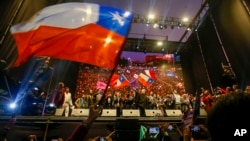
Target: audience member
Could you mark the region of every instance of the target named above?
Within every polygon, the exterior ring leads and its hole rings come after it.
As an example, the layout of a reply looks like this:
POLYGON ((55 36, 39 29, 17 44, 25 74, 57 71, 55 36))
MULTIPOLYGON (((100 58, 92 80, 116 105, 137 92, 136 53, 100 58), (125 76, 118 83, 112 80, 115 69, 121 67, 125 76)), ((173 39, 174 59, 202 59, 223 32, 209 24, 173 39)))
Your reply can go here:
POLYGON ((83 141, 89 130, 89 129, 94 121, 95 121, 96 118, 100 116, 102 111, 102 107, 101 106, 97 106, 98 104, 98 102, 94 103, 96 104, 91 105, 89 112, 89 116, 87 117, 86 121, 84 121, 78 126, 76 128, 73 132, 71 136, 66 140, 68 141, 83 141))
POLYGON ((91 138, 86 141, 112 141, 112 137, 111 137, 114 133, 116 131, 111 132, 108 136, 104 137, 96 136, 98 137, 91 138))
POLYGON ((5 124, 0 130, 0 141, 7 141, 7 135, 13 124, 16 123, 16 118, 15 113, 13 113, 10 120, 9 119, 8 123, 5 124))
POLYGON ((29 135, 28 137, 28 141, 37 141, 36 135, 29 135))
POLYGON ((207 121, 207 126, 211 136, 212 140, 213 141, 220 141, 230 139, 230 140, 245 141, 249 141, 250 139, 250 134, 248 133, 250 130, 250 121, 249 123, 250 116, 246 109, 250 107, 250 95, 240 92, 241 93, 225 95, 221 96, 219 100, 213 105, 208 114, 207 121), (236 134, 241 132, 242 129, 244 129, 248 132, 245 134, 236 134))
POLYGON ((232 92, 232 94, 224 95, 220 97, 211 108, 208 113, 207 122, 206 127, 205 125, 201 125, 199 124, 197 128, 193 128, 191 127, 194 127, 194 122, 193 125, 188 128, 184 128, 183 133, 184 141, 204 141, 208 140, 213 141, 224 141, 231 140, 244 141, 248 141, 250 140, 250 136, 248 132, 249 130, 250 132, 250 125, 249 118, 250 120, 250 115, 245 111, 247 107, 250 107, 250 95, 245 93, 239 92, 232 92), (198 131, 197 129, 201 132, 196 132, 198 131))

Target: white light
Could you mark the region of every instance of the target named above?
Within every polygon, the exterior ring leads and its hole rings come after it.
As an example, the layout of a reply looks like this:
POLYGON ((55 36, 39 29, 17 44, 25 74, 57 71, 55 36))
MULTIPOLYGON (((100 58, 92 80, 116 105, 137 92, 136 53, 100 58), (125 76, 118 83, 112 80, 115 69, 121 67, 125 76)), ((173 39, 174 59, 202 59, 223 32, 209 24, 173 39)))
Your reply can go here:
POLYGON ((128 11, 126 11, 123 16, 126 17, 128 17, 130 14, 130 12, 128 11))
POLYGON ((113 40, 112 39, 111 37, 107 37, 105 40, 104 48, 105 46, 106 48, 108 44, 111 44, 109 43, 113 40))
POLYGON ((106 44, 111 42, 112 41, 111 37, 109 37, 105 39, 106 44))
POLYGON ((183 22, 188 22, 189 19, 186 17, 184 17, 183 20, 183 22))
POLYGON ((162 46, 163 44, 163 42, 162 41, 158 41, 157 44, 157 46, 162 46))
POLYGON ((148 17, 148 19, 154 19, 156 17, 152 14, 149 14, 148 17))
POLYGON ((158 26, 158 24, 156 22, 153 26, 153 28, 157 28, 158 26))
POLYGON ((51 104, 50 102, 49 107, 55 107, 55 106, 52 102, 51 104))
POLYGON ((8 106, 12 109, 15 109, 16 107, 16 103, 12 103, 8 106))

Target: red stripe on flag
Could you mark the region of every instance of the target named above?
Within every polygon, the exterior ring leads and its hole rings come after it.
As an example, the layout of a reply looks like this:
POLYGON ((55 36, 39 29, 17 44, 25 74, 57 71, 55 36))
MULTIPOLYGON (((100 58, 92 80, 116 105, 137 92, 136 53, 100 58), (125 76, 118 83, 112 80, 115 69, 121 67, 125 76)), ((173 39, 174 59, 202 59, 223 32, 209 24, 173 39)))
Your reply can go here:
POLYGON ((61 28, 44 26, 40 26, 38 29, 23 33, 17 33, 13 34, 17 44, 18 52, 18 57, 16 61, 13 66, 18 66, 22 63, 26 61, 33 56, 48 56, 56 58, 86 63, 106 68, 114 68, 116 59, 120 51, 125 40, 125 37, 111 31, 95 24, 91 24, 75 29, 65 29, 61 28), (110 43, 105 42, 107 38, 111 39, 110 43))
POLYGON ((150 77, 153 79, 156 79, 156 76, 154 71, 150 69, 149 70, 145 70, 145 73, 150 77))
POLYGON ((151 85, 150 81, 149 80, 150 78, 142 73, 140 73, 137 79, 138 79, 139 82, 143 85, 147 87, 150 87, 151 85))
POLYGON ((118 78, 119 80, 119 75, 118 74, 114 74, 111 76, 110 85, 114 85, 117 84, 118 78))

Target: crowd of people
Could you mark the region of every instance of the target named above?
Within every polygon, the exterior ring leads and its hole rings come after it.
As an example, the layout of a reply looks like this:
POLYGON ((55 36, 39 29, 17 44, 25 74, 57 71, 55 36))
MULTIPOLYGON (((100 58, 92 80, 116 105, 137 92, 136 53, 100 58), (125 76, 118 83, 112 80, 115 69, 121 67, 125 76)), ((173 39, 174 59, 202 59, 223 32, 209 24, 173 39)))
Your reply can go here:
MULTIPOLYGON (((237 92, 232 92, 221 96, 213 105, 208 112, 207 122, 203 124, 198 124, 195 120, 191 120, 191 125, 184 128, 179 128, 180 125, 176 125, 166 122, 159 125, 159 134, 153 137, 148 135, 149 129, 147 128, 141 128, 143 132, 138 133, 139 141, 171 141, 172 139, 168 134, 168 130, 172 130, 168 127, 171 125, 174 130, 178 131, 180 136, 179 141, 219 141, 226 140, 249 141, 250 137, 248 131, 250 127, 249 118, 250 118, 249 114, 244 110, 250 106, 250 94, 246 92, 239 91, 237 92), (239 132, 244 129, 244 133, 239 132)), ((94 137, 90 139, 86 139, 86 136, 91 128, 92 125, 95 121, 100 115, 102 111, 103 107, 101 106, 96 106, 100 103, 98 101, 91 105, 89 109, 89 115, 86 120, 83 120, 81 124, 77 126, 70 136, 66 139, 61 139, 59 140, 76 141, 90 140, 93 141, 99 141, 101 137, 94 137)), ((11 128, 12 124, 15 123, 15 117, 14 117, 1 129, 0 134, 1 141, 6 140, 8 132, 11 128)), ((111 133, 103 138, 108 141, 116 140, 117 136, 113 136, 115 133, 111 133)), ((129 137, 131 141, 137 141, 135 136, 129 137)), ((192 113, 193 111, 189 109, 188 113, 192 113)), ((29 136, 30 141, 33 136, 29 136)), ((185 118, 182 119, 185 121, 185 118)), ((124 140, 119 140, 120 141, 124 140)))
MULTIPOLYGON (((66 140, 61 138, 57 140, 79 141, 86 140, 86 137, 95 119, 99 117, 102 112, 102 109, 140 109, 141 116, 145 116, 144 109, 160 109, 164 113, 166 109, 178 109, 182 111, 183 121, 180 125, 177 125, 165 122, 159 125, 160 132, 155 137, 148 136, 149 128, 141 126, 139 137, 140 141, 155 140, 166 141, 171 141, 168 131, 170 126, 179 133, 180 141, 194 141, 203 140, 220 141, 235 137, 240 141, 246 141, 250 140, 247 132, 245 136, 237 136, 236 131, 244 128, 247 131, 250 125, 248 121, 249 117, 244 110, 250 106, 250 86, 246 86, 246 89, 242 90, 237 84, 224 88, 216 87, 213 91, 203 87, 195 94, 190 94, 185 92, 182 80, 179 78, 178 74, 171 76, 161 72, 161 70, 154 70, 157 77, 152 84, 148 87, 138 83, 137 87, 132 87, 130 84, 123 87, 118 87, 108 86, 103 89, 97 88, 96 83, 99 81, 109 83, 112 74, 110 70, 95 68, 91 68, 88 66, 81 66, 79 73, 79 79, 77 80, 76 93, 72 94, 69 87, 65 86, 64 82, 59 82, 57 86, 53 91, 49 98, 50 102, 54 103, 57 108, 63 108, 65 117, 70 116, 70 109, 79 108, 89 109, 89 115, 72 133, 66 140), (208 113, 207 122, 201 125, 194 118, 197 105, 208 113)), ((132 80, 134 75, 142 72, 146 69, 152 69, 154 68, 142 67, 134 67, 132 68, 119 66, 115 73, 120 74, 125 74, 127 80, 132 80)), ((36 103, 43 103, 45 99, 45 94, 34 89, 28 98, 37 99, 36 103)), ((7 124, 0 131, 1 140, 6 139, 11 126, 7 124)), ((107 141, 117 140, 113 131, 104 139, 107 141)), ((87 140, 95 141, 99 141, 101 137, 94 137, 87 140)), ((37 140, 35 135, 31 135, 27 138, 30 140, 37 140)), ((16 118, 12 118, 11 123, 13 124, 16 118)), ((41 110, 43 106, 38 104, 39 108, 41 110)), ((132 141, 134 137, 130 137, 132 141)))
MULTIPOLYGON (((119 66, 117 70, 112 73, 122 74, 126 74, 126 79, 135 81, 133 76, 140 73, 147 69, 152 69, 157 77, 152 84, 148 87, 143 85, 138 82, 137 87, 133 87, 130 80, 130 84, 122 87, 115 87, 111 85, 108 85, 103 89, 97 88, 97 81, 105 82, 109 84, 111 75, 111 71, 107 69, 101 69, 97 67, 82 65, 79 71, 79 76, 77 80, 77 84, 75 93, 71 95, 70 88, 66 86, 63 82, 59 82, 56 89, 52 91, 52 95, 50 96, 49 103, 54 103, 57 108, 61 108, 65 109, 64 115, 67 117, 70 116, 70 109, 78 108, 81 109, 87 109, 99 99, 98 97, 102 97, 102 104, 103 108, 108 109, 140 109, 140 111, 143 111, 143 109, 160 109, 165 116, 165 109, 178 109, 184 112, 195 107, 196 99, 198 94, 200 98, 201 106, 208 112, 211 107, 212 107, 213 103, 219 99, 221 95, 224 95, 232 92, 243 91, 239 89, 238 85, 229 86, 225 88, 216 87, 213 91, 202 87, 199 89, 201 90, 194 94, 192 94, 185 92, 184 85, 176 71, 174 76, 169 76, 165 73, 166 74, 162 73, 160 69, 155 69, 148 67, 141 67, 136 66, 130 67, 123 67, 119 66)), ((141 112, 141 117, 144 116, 144 112, 141 112)), ((249 91, 249 87, 247 87, 245 91, 249 91)))

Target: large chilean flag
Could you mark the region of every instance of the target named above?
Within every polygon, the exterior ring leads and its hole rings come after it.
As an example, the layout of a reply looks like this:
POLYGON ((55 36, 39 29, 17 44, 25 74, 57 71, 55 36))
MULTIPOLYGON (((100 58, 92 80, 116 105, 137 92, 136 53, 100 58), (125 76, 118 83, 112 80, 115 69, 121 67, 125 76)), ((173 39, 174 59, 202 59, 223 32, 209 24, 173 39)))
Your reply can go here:
POLYGON ((86 63, 106 68, 114 68, 118 56, 121 50, 132 20, 133 13, 127 14, 127 12, 120 9, 95 4, 75 2, 76 3, 66 3, 50 6, 43 9, 32 17, 29 21, 15 25, 11 27, 11 32, 16 42, 18 50, 18 57, 13 65, 13 66, 17 66, 26 61, 32 56, 48 56, 56 58, 86 63))

